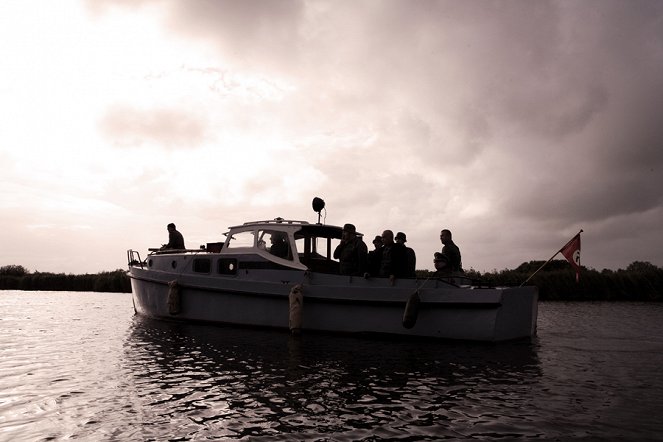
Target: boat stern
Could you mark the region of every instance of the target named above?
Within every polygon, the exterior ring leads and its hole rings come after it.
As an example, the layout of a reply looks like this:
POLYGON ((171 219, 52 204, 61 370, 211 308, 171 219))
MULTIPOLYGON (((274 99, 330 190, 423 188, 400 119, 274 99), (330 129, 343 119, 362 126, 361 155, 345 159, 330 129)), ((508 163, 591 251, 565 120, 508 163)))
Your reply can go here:
POLYGON ((536 335, 538 314, 538 288, 534 286, 527 286, 523 287, 503 288, 502 299, 502 308, 500 308, 495 325, 495 339, 500 341, 534 337, 536 335))

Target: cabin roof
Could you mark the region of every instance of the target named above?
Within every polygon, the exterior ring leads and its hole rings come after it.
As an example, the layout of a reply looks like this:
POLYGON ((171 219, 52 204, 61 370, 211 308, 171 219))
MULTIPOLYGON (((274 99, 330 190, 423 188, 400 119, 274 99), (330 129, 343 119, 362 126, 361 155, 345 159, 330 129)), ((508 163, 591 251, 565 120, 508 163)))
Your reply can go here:
MULTIPOLYGON (((333 225, 311 224, 306 221, 292 220, 288 220, 281 218, 276 218, 272 220, 246 222, 240 225, 233 226, 229 227, 230 230, 245 231, 256 229, 261 229, 280 230, 286 232, 300 233, 304 236, 327 237, 340 239, 342 234, 342 227, 333 225)), ((357 236, 363 236, 363 234, 357 232, 357 236)))

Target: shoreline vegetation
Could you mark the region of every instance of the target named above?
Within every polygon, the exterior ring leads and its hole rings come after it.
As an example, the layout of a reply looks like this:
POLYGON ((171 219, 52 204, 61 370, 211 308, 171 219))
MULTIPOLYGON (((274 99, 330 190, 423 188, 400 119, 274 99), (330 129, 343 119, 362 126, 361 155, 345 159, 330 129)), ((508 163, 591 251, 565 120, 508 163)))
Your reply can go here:
POLYGON ((131 286, 129 277, 126 271, 120 269, 109 272, 102 272, 95 274, 87 274, 77 275, 60 273, 38 272, 30 272, 21 265, 7 265, 0 267, 0 290, 53 291, 84 291, 126 293, 131 292, 131 286))
MULTIPOLYGON (((635 261, 624 269, 614 270, 604 269, 599 271, 582 267, 578 283, 575 272, 566 260, 553 260, 531 278, 527 285, 537 286, 539 290, 539 299, 545 301, 663 301, 663 269, 648 262, 635 261)), ((130 279, 126 271, 119 269, 114 271, 79 275, 42 272, 30 272, 21 265, 8 265, 0 267, 0 290, 88 291, 118 293, 131 293, 130 279)), ((522 264, 515 269, 495 270, 481 273, 473 269, 466 270, 465 274, 476 284, 483 287, 508 286, 518 286, 543 265, 545 261, 531 261, 522 264)), ((434 276, 434 272, 426 270, 417 270, 417 278, 423 280, 434 276)))

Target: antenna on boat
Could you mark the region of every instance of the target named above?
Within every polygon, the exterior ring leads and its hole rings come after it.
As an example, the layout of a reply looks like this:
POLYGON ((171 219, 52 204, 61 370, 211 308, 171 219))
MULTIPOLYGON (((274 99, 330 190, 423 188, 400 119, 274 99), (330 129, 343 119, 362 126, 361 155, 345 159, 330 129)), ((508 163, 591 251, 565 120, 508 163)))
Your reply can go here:
POLYGON ((314 211, 318 213, 318 223, 316 224, 322 224, 320 223, 321 217, 321 212, 325 207, 325 201, 318 197, 314 197, 313 201, 312 202, 312 207, 314 211))

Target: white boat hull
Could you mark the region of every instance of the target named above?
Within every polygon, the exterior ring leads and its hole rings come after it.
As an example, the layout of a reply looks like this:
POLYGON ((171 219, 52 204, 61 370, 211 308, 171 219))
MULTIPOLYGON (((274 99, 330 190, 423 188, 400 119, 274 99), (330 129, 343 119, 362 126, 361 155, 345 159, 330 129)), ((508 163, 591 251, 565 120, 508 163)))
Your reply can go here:
POLYGON ((130 272, 135 310, 138 314, 160 319, 279 328, 288 330, 290 321, 289 293, 295 285, 301 284, 303 296, 303 307, 301 311, 301 330, 347 333, 370 333, 491 342, 530 338, 536 334, 538 292, 536 287, 508 288, 488 288, 457 287, 438 280, 398 279, 393 287, 386 278, 363 278, 290 270, 248 270, 232 276, 187 274, 132 266, 130 272), (402 325, 406 302, 415 291, 420 296, 415 325, 408 329, 402 325), (174 313, 168 300, 177 297, 178 309, 174 313), (173 282, 177 283, 174 289, 168 284, 173 282))

